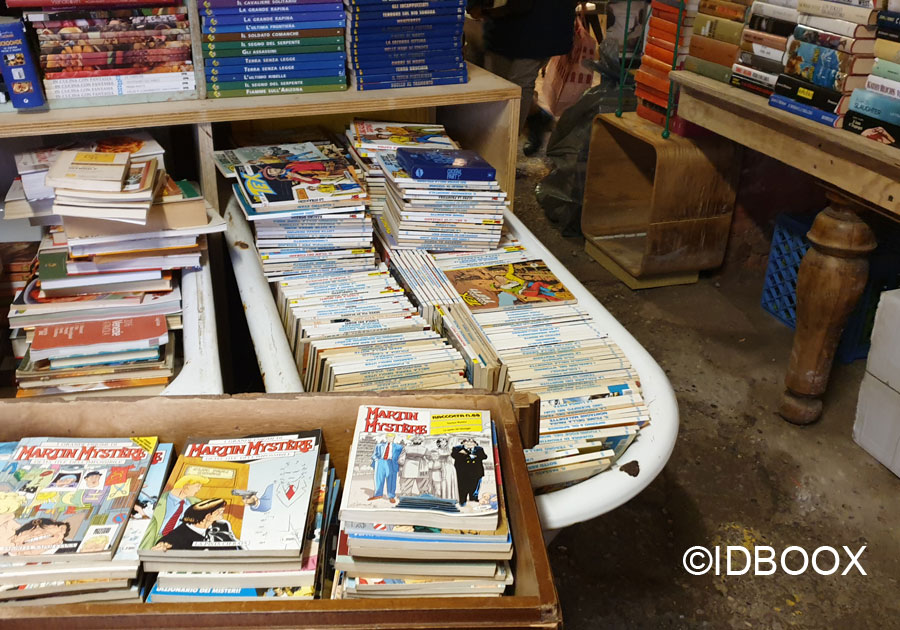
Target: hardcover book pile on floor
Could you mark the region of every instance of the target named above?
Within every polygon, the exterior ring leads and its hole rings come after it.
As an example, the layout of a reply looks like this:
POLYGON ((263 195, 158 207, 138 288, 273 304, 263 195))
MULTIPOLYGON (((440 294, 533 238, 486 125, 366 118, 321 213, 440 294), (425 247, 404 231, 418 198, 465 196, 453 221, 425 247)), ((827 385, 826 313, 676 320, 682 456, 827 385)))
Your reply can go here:
POLYGON ((165 171, 162 147, 147 134, 84 139, 68 151, 55 148, 26 152, 15 156, 19 175, 6 194, 4 219, 25 218, 50 227, 37 249, 32 272, 9 306, 9 321, 14 354, 22 359, 16 371, 19 397, 74 394, 109 395, 151 395, 161 392, 176 372, 176 337, 172 332, 181 328, 180 270, 199 267, 205 247, 205 234, 225 230, 221 218, 208 219, 205 202, 190 182, 177 182, 165 171))

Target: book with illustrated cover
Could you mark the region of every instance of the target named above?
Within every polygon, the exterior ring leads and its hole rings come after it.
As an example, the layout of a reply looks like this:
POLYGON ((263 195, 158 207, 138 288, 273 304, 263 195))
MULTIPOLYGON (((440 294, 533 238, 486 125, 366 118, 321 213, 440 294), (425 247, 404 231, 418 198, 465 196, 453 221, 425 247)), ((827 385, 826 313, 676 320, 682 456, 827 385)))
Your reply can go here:
POLYGON ((475 151, 467 150, 420 150, 402 147, 397 150, 397 160, 407 173, 411 175, 414 179, 492 181, 496 180, 496 170, 475 151))
POLYGON ((34 336, 30 350, 32 360, 90 355, 161 346, 168 342, 168 332, 165 315, 156 315, 143 317, 111 319, 91 322, 79 322, 71 324, 35 327, 34 336))
POLYGON ((573 303, 577 301, 574 296, 542 261, 538 260, 460 269, 445 270, 446 275, 458 293, 473 312, 497 310, 526 306, 573 303))
POLYGON ((401 147, 435 148, 456 149, 456 144, 447 135, 443 126, 438 124, 414 123, 380 122, 364 120, 353 120, 352 127, 355 145, 358 149, 373 150, 395 149, 401 147))
POLYGON ((339 516, 342 521, 374 522, 397 525, 416 525, 490 531, 496 530, 498 525, 498 498, 490 415, 489 411, 385 407, 364 404, 359 410, 339 516), (428 472, 419 476, 419 468, 428 472))
POLYGON ((325 158, 324 154, 312 143, 307 143, 243 147, 213 152, 213 158, 220 173, 226 177, 231 178, 237 177, 235 169, 241 166, 257 164, 257 165, 299 161, 313 161, 325 158))
POLYGON ((113 438, 60 438, 39 437, 22 439, 14 449, 4 469, 3 483, 11 489, 4 507, 6 512, 0 516, 0 554, 3 566, 11 566, 23 558, 51 562, 62 562, 80 559, 110 560, 116 549, 149 467, 157 444, 157 437, 113 438))
POLYGON ((319 466, 321 432, 316 430, 297 433, 221 439, 188 439, 158 500, 139 550, 140 557, 158 558, 177 557, 199 559, 229 557, 301 557, 319 466))
POLYGON ((256 164, 244 165, 238 169, 238 181, 241 193, 253 208, 281 208, 362 205, 368 197, 362 185, 357 178, 353 169, 344 160, 318 160, 314 161, 283 162, 270 164, 256 164))

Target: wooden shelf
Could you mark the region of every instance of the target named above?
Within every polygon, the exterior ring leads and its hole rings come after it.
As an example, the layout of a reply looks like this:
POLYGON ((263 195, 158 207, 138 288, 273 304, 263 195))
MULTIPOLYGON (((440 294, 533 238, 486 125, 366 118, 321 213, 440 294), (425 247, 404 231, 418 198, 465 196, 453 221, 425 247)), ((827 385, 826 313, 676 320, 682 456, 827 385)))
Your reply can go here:
POLYGON ((871 140, 841 129, 832 128, 769 106, 766 98, 690 72, 676 71, 669 74, 672 81, 681 86, 678 114, 685 119, 759 152, 790 165, 894 215, 900 215, 900 150, 871 140))
POLYGON ((366 91, 349 90, 340 92, 238 98, 171 101, 156 103, 61 109, 30 113, 16 112, 0 114, 0 138, 83 132, 246 120, 311 116, 486 103, 519 99, 522 93, 519 87, 476 66, 469 65, 469 82, 457 85, 366 91))

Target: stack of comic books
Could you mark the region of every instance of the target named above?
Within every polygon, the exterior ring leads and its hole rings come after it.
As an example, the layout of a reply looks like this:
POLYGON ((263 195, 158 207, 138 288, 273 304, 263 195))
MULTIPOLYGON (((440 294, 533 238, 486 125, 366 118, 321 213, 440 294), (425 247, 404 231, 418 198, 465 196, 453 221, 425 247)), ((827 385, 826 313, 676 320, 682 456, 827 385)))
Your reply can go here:
POLYGON ((262 95, 291 94, 347 90, 345 40, 346 20, 340 0, 196 0, 203 23, 201 45, 209 98, 217 98, 262 95))
POLYGON ((528 391, 541 395, 540 444, 525 454, 533 487, 544 491, 581 481, 610 467, 636 436, 640 427, 649 422, 649 413, 641 398, 639 376, 622 350, 583 308, 549 268, 520 245, 515 244, 488 254, 438 254, 435 260, 471 311, 472 316, 496 354, 495 389, 499 391, 528 391))
POLYGON ((384 2, 380 0, 344 0, 347 16, 347 33, 346 37, 351 75, 357 90, 370 90, 465 83, 468 79, 467 68, 462 52, 463 28, 466 4, 464 0, 437 0, 384 2))
POLYGON ((342 499, 332 598, 483 596, 501 596, 514 579, 509 563, 513 549, 493 428, 488 411, 383 407, 379 405, 363 405, 359 410, 342 499))
POLYGON ((224 601, 261 600, 277 597, 313 598, 322 581, 325 528, 332 504, 334 474, 323 448, 321 430, 294 433, 218 439, 188 439, 157 502, 138 552, 146 570, 160 574, 147 599, 151 602, 180 601, 224 601))
POLYGON ((256 245, 266 277, 271 281, 289 278, 331 276, 374 268, 375 262, 372 221, 367 211, 368 196, 354 169, 336 146, 307 143, 237 149, 229 157, 240 161, 233 166, 236 183, 233 187, 236 198, 255 232, 256 245))
POLYGON ((77 7, 56 9, 61 4, 47 0, 10 0, 7 5, 19 7, 43 7, 45 11, 24 13, 29 25, 36 33, 39 46, 39 60, 46 95, 49 100, 89 99, 152 94, 164 94, 168 97, 195 92, 196 87, 190 37, 190 26, 187 8, 168 1, 149 2, 147 7, 110 8, 106 6, 77 7))
POLYGON ((386 177, 386 205, 379 221, 390 248, 418 248, 436 251, 477 251, 497 248, 501 235, 504 211, 508 205, 506 193, 501 190, 496 178, 496 171, 475 152, 458 149, 417 149, 402 147, 394 151, 377 151, 374 158, 386 177))
POLYGON ((147 515, 152 510, 171 460, 172 445, 157 445, 156 437, 112 438, 28 438, 0 445, 0 597, 6 605, 42 605, 91 601, 141 602, 139 592, 142 579, 136 546, 149 522, 147 515))

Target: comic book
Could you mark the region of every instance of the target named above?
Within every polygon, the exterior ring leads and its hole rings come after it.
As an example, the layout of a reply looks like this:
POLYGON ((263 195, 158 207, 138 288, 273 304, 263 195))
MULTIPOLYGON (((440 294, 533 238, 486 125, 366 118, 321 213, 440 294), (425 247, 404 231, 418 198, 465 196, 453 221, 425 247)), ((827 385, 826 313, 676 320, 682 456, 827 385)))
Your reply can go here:
POLYGON ((235 168, 245 165, 277 163, 288 161, 304 161, 324 159, 324 154, 312 143, 304 143, 243 147, 212 152, 217 169, 227 178, 237 178, 235 168))
POLYGON ((240 193, 252 208, 272 210, 303 207, 338 207, 362 205, 368 197, 353 169, 342 160, 316 160, 244 165, 238 169, 238 179, 240 193))
POLYGON ((318 471, 322 432, 315 430, 300 433, 217 439, 189 438, 159 498, 139 549, 140 558, 190 558, 195 560, 235 557, 300 557, 318 471))
POLYGON ((498 498, 490 415, 489 411, 382 407, 377 405, 362 405, 359 410, 339 516, 342 521, 374 522, 397 525, 415 525, 489 531, 497 530, 498 523, 498 498))
POLYGON ((157 444, 157 437, 111 438, 67 438, 32 437, 21 439, 4 467, 3 483, 12 490, 7 493, 0 528, 0 566, 11 566, 24 558, 52 562, 76 561, 85 559, 110 560, 116 549, 149 467, 157 444))
POLYGON ((400 147, 434 148, 455 149, 457 145, 448 136, 443 126, 438 124, 416 123, 381 122, 363 120, 354 120, 352 124, 353 134, 356 148, 367 150, 388 150, 400 147))
POLYGON ((556 305, 576 302, 574 295, 568 290, 543 261, 537 260, 496 265, 459 269, 445 270, 446 275, 459 294, 473 312, 493 311, 525 306, 546 305, 556 305))

